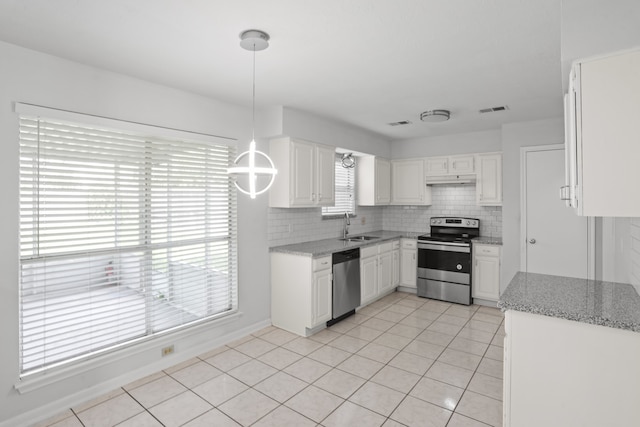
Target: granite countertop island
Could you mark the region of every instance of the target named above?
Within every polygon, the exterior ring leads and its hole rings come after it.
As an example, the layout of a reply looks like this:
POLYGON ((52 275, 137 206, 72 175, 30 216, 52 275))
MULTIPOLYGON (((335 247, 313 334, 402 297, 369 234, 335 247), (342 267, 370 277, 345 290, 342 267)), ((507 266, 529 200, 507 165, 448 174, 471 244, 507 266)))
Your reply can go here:
POLYGON ((518 272, 514 277, 499 299, 498 306, 502 311, 513 310, 621 329, 640 333, 640 297, 634 287, 629 284, 617 283, 531 273, 518 272))
POLYGON ((390 240, 405 238, 417 239, 418 236, 425 233, 390 231, 377 230, 379 231, 368 232, 355 235, 349 235, 349 237, 356 237, 362 235, 377 237, 375 239, 364 241, 342 241, 339 237, 327 239, 305 242, 294 244, 271 247, 269 252, 278 252, 296 255, 316 257, 323 256, 349 249, 374 245, 390 240))

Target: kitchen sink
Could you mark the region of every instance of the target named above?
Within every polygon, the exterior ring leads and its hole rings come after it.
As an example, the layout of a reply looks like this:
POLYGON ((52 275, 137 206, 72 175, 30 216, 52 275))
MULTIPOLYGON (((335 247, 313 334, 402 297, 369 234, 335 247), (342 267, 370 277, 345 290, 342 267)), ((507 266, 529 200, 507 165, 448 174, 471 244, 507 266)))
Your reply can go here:
POLYGON ((339 239, 339 240, 344 241, 355 242, 362 241, 366 241, 380 238, 376 236, 368 236, 364 235, 362 236, 356 236, 344 238, 339 239))

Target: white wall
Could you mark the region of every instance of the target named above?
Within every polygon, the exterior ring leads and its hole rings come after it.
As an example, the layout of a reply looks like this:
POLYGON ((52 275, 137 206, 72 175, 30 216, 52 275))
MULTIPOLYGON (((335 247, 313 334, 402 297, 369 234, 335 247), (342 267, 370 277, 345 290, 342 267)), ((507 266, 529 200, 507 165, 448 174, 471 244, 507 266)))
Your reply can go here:
POLYGON ((387 138, 344 123, 341 123, 284 106, 283 117, 283 134, 308 140, 318 143, 325 144, 366 154, 374 155, 386 158, 390 158, 389 142, 387 138))
MULTIPOLYGON (((402 159, 416 157, 441 156, 485 152, 501 151, 502 147, 500 130, 489 130, 485 131, 440 136, 419 138, 400 141, 394 141, 391 145, 391 157, 394 159, 402 159)), ((435 125, 446 126, 446 122, 435 125)))
POLYGON ((238 205, 239 241, 239 304, 242 315, 222 325, 203 328, 194 335, 177 334, 165 337, 164 346, 169 342, 175 344, 176 354, 160 359, 161 343, 151 348, 129 354, 117 362, 106 362, 101 366, 24 394, 20 394, 13 388, 19 378, 18 355, 18 203, 18 118, 13 112, 13 103, 17 101, 138 122, 231 137, 239 139, 238 150, 246 150, 251 133, 251 117, 250 110, 124 76, 89 67, 0 42, 0 139, 2 146, 0 165, 3 207, 0 213, 0 268, 4 275, 0 286, 0 320, 3 342, 0 357, 0 425, 28 425, 32 420, 48 415, 117 387, 140 376, 148 374, 192 356, 194 351, 217 346, 239 334, 243 335, 267 323, 270 315, 270 288, 267 271, 269 267, 267 236, 267 196, 252 201, 239 195, 238 205))
POLYGON ((561 23, 561 46, 562 78, 564 90, 568 88, 568 79, 571 62, 575 60, 616 51, 640 46, 640 2, 636 0, 562 0, 561 23))
POLYGON ((553 144, 562 144, 564 140, 564 127, 563 118, 507 124, 502 127, 503 175, 503 244, 501 274, 501 291, 504 290, 520 267, 520 147, 553 144))

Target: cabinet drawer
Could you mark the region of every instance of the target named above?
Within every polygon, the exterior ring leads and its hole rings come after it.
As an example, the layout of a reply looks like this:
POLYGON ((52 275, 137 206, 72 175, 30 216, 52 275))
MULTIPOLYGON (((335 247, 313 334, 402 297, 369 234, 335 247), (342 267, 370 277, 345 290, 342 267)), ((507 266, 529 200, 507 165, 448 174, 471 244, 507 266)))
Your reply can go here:
POLYGON ((386 242, 388 243, 383 243, 378 245, 378 253, 383 253, 392 251, 393 247, 393 242, 386 242))
POLYGON ((400 242, 398 239, 397 241, 393 241, 392 244, 392 248, 393 250, 401 248, 400 247, 400 242))
POLYGON ((489 245, 476 245, 474 251, 475 249, 475 254, 487 256, 493 256, 498 257, 500 252, 500 250, 499 246, 489 245))
POLYGON ((417 249, 417 240, 409 239, 403 239, 402 242, 402 248, 405 249, 417 249))
POLYGON ((315 259, 314 258, 312 267, 313 271, 317 271, 331 268, 332 257, 330 256, 326 256, 324 257, 315 259))
POLYGON ((360 248, 360 258, 365 258, 373 256, 376 256, 378 253, 378 246, 376 245, 372 245, 374 246, 371 246, 360 248))

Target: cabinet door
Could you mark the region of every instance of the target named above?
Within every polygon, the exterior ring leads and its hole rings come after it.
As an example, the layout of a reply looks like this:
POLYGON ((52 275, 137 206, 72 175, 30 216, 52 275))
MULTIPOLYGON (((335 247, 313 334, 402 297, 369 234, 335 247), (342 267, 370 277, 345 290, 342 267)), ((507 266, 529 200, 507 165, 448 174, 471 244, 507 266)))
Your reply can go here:
POLYGON ((486 300, 497 301, 499 297, 500 269, 500 263, 499 256, 486 256, 475 254, 474 259, 473 286, 472 294, 474 298, 478 298, 486 300))
POLYGON ((397 249, 392 252, 392 272, 393 270, 392 279, 392 287, 397 287, 400 283, 400 251, 401 250, 397 249))
POLYGON ((366 258, 361 258, 360 262, 361 274, 361 305, 365 305, 377 297, 378 292, 377 277, 377 256, 374 256, 366 258))
POLYGON ((335 149, 332 147, 317 145, 315 150, 316 158, 315 164, 316 168, 316 189, 315 200, 318 205, 323 206, 333 206, 335 203, 335 149))
POLYGON ((315 191, 314 164, 315 148, 314 144, 300 141, 291 141, 291 159, 290 163, 292 172, 290 179, 292 180, 291 185, 291 206, 312 206, 315 202, 315 191))
POLYGON ((332 291, 331 268, 313 273, 312 292, 312 314, 311 327, 314 327, 331 319, 332 317, 332 291))
POLYGON ((375 162, 375 190, 376 204, 386 204, 390 203, 391 197, 391 188, 390 161, 376 157, 375 162))
POLYGON ((474 155, 467 155, 465 156, 453 156, 449 157, 449 174, 467 174, 474 173, 474 155))
POLYGON ((402 205, 419 205, 431 203, 430 197, 426 198, 426 183, 424 173, 424 162, 421 158, 417 160, 406 160, 392 161, 391 165, 392 175, 392 200, 391 204, 402 205))
POLYGON ((578 178, 578 213, 585 216, 620 217, 640 217, 640 199, 632 188, 640 181, 640 169, 637 164, 640 157, 640 145, 638 135, 640 135, 640 74, 640 49, 586 61, 578 67, 579 77, 576 83, 577 97, 576 101, 578 178))
POLYGON ((490 155, 478 155, 478 167, 479 167, 476 186, 477 205, 481 205, 502 206, 502 154, 492 154, 490 155))
POLYGON ((416 260, 417 250, 415 249, 404 249, 403 247, 401 255, 401 285, 407 287, 416 288, 417 272, 417 258, 416 260))
POLYGON ((449 157, 432 157, 425 159, 425 171, 426 175, 445 175, 449 174, 449 157))
POLYGON ((380 254, 378 257, 378 295, 382 294, 392 289, 393 285, 393 260, 392 251, 391 251, 380 254))

